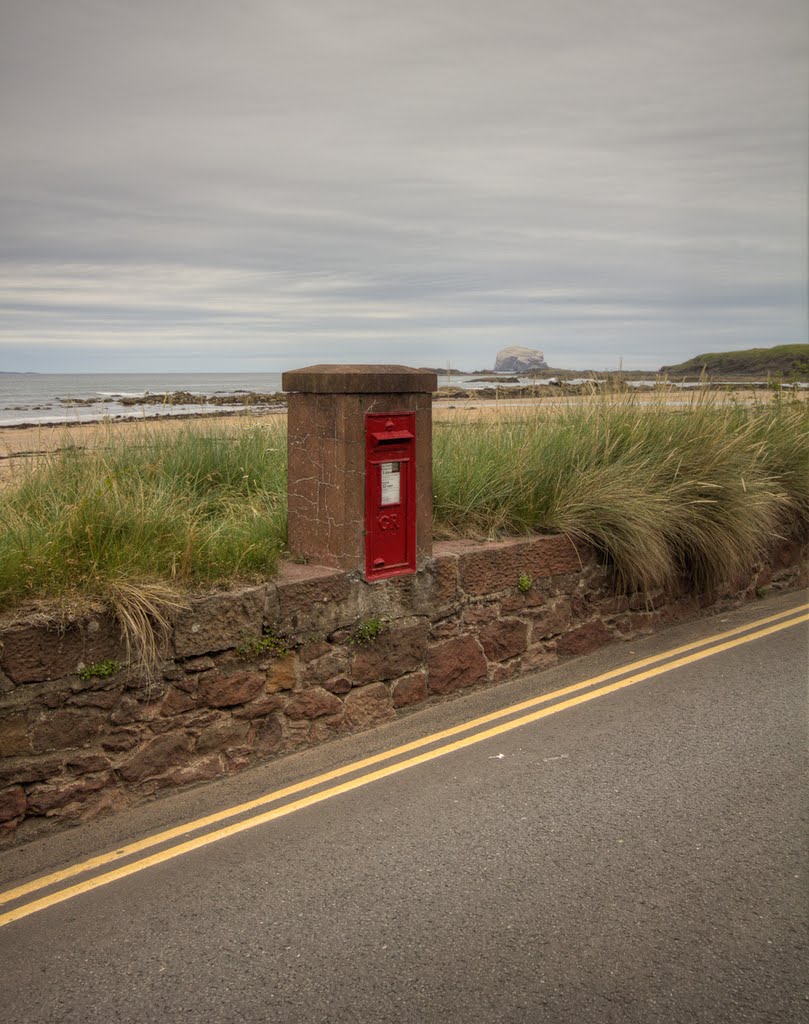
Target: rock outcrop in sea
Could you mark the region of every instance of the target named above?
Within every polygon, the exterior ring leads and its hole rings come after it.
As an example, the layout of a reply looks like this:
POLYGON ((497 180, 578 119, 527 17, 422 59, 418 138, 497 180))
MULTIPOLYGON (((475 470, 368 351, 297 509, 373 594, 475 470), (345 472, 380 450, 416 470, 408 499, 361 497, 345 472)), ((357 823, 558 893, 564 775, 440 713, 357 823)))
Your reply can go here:
POLYGON ((536 370, 548 368, 542 351, 520 346, 511 346, 498 351, 494 368, 497 373, 517 373, 522 374, 536 370))

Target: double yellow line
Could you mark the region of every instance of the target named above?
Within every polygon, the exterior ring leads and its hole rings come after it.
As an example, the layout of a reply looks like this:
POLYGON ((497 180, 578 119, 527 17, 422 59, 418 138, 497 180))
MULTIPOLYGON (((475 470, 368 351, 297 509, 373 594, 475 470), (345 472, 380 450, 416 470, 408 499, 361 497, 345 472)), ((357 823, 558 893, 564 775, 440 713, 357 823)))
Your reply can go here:
POLYGON ((56 887, 52 893, 26 901, 0 915, 0 927, 67 900, 169 860, 369 784, 619 690, 809 620, 809 603, 635 662, 544 695, 530 699, 286 787, 94 857, 0 893, 0 905, 17 902, 41 890, 56 887), (317 792, 174 845, 165 846, 174 840, 314 788, 317 792), (69 879, 125 859, 157 846, 166 848, 68 886, 58 887, 69 879), (356 775, 340 784, 318 790, 335 779, 356 775), (431 748, 411 757, 393 760, 426 747, 431 748), (369 772, 364 770, 387 761, 395 762, 369 772), (463 733, 470 734, 446 743, 440 742, 463 733), (489 728, 482 728, 501 719, 509 719, 489 728))

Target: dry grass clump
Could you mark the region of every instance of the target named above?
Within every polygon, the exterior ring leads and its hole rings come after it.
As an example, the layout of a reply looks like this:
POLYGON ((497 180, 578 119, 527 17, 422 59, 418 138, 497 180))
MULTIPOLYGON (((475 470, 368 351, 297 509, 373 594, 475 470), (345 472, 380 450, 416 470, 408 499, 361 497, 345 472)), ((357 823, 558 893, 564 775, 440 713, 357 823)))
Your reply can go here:
POLYGON ((624 395, 594 397, 548 414, 536 409, 504 422, 482 424, 471 420, 439 424, 434 445, 434 516, 437 536, 492 536, 544 530, 559 531, 592 544, 614 568, 620 588, 646 591, 684 579, 694 589, 710 590, 752 564, 778 534, 805 535, 809 525, 809 406, 805 401, 785 399, 752 407, 721 404, 702 394, 685 406, 668 406, 664 400, 643 405, 624 395))

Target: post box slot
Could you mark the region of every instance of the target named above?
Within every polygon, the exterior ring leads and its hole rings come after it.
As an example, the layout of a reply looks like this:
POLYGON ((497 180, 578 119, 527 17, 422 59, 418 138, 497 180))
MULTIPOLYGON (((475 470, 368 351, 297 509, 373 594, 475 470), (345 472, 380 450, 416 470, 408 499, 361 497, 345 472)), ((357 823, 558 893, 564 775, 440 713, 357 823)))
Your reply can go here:
POLYGON ((379 444, 388 444, 405 440, 412 440, 413 434, 405 430, 385 433, 373 433, 371 437, 379 444))

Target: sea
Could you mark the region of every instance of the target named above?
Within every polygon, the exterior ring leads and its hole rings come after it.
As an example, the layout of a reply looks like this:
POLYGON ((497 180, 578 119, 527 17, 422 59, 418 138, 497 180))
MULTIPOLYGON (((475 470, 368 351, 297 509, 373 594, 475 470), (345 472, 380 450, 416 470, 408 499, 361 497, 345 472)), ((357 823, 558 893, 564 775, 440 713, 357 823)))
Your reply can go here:
MULTIPOLYGON (((88 422, 167 416, 212 415, 242 410, 246 407, 237 397, 249 393, 270 395, 281 391, 281 373, 242 373, 82 374, 52 374, 0 372, 0 427, 88 422), (151 396, 172 395, 185 391, 193 395, 217 400, 215 405, 188 403, 137 401, 151 396)), ((450 377, 442 374, 439 378, 440 386, 447 383, 470 388, 486 387, 485 382, 458 374, 450 377)))
POLYGON ((234 374, 169 373, 161 374, 53 374, 0 372, 0 426, 51 424, 162 416, 205 415, 244 409, 243 403, 213 405, 160 403, 124 404, 123 399, 135 400, 157 395, 170 395, 180 392, 223 399, 247 392, 269 394, 281 391, 281 375, 272 373, 234 374))
MULTIPOLYGON (((272 395, 282 391, 280 373, 49 374, 0 372, 0 427, 89 422, 174 416, 201 416, 243 411, 247 408, 244 396, 249 394, 272 395), (173 398, 179 392, 185 392, 212 403, 184 403, 173 398), (164 401, 155 396, 167 396, 164 401)), ((452 385, 474 390, 491 386, 492 377, 483 378, 456 373, 449 375, 441 373, 438 379, 439 386, 452 385)), ((505 386, 521 384, 548 385, 553 381, 511 376, 501 382, 505 386)), ((250 405, 254 411, 274 408, 271 400, 250 405)), ((627 381, 631 387, 654 386, 655 380, 627 381)), ((698 386, 694 384, 673 385, 685 390, 698 386)), ((809 384, 801 383, 798 388, 809 389, 809 384)), ((583 378, 568 383, 583 383, 583 378)))

